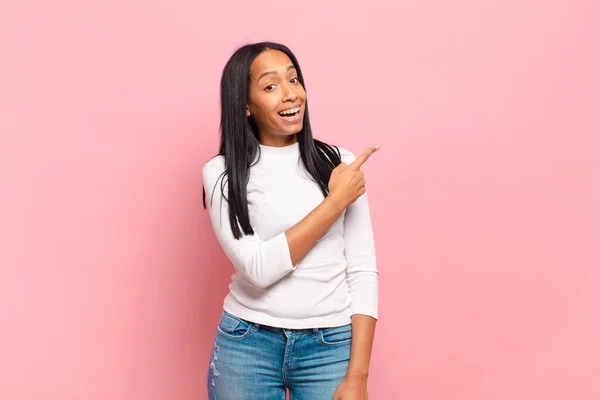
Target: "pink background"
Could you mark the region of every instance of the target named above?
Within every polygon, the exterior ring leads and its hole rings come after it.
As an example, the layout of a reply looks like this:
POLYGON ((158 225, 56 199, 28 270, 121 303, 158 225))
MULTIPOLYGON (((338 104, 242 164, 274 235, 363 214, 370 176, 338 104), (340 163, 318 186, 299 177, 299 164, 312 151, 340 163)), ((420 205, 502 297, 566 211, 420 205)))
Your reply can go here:
POLYGON ((465 400, 600 399, 600 179, 600 9, 597 1, 472 0, 368 1, 364 5, 313 0, 301 2, 263 1, 216 2, 151 0, 82 2, 65 0, 8 2, 0 13, 0 222, 0 398, 9 400, 206 399, 204 382, 210 347, 232 268, 219 248, 201 205, 201 166, 216 153, 218 140, 218 84, 222 67, 237 45, 269 38, 289 45, 299 58, 305 74, 315 136, 358 152, 372 143, 383 147, 366 165, 381 273, 381 307, 370 380, 371 399, 465 400))

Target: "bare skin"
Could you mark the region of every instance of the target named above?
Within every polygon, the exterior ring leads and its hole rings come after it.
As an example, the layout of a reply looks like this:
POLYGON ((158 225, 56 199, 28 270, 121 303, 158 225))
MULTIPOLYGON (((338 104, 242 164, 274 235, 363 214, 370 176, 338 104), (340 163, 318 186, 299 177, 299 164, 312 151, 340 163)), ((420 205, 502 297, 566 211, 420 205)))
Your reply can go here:
POLYGON ((306 97, 306 93, 298 79, 297 73, 289 57, 284 52, 273 50, 266 50, 256 57, 250 68, 251 83, 249 89, 249 101, 247 105, 246 115, 253 118, 259 128, 260 136, 259 140, 261 144, 268 146, 279 147, 290 145, 297 142, 297 133, 301 131, 306 97), (300 107, 299 117, 292 121, 281 117, 278 113, 296 107, 300 107))
MULTIPOLYGON (((288 146, 297 142, 297 133, 301 131, 306 99, 306 93, 298 79, 296 70, 288 56, 283 52, 275 50, 266 50, 256 57, 250 68, 251 83, 249 89, 249 100, 246 110, 246 115, 253 118, 259 129, 259 141, 262 145, 276 147, 288 146), (291 117, 281 116, 282 112, 298 109, 297 115, 291 117)), ((365 193, 365 181, 361 166, 378 150, 380 146, 370 146, 350 164, 342 163, 333 170, 328 184, 329 194, 323 201, 304 218, 285 232, 293 265, 297 265, 319 239, 348 206, 365 193)), ((350 363, 345 377, 336 390, 333 400, 368 400, 367 387, 367 379, 376 322, 371 316, 357 314, 352 316, 352 339, 350 363)))

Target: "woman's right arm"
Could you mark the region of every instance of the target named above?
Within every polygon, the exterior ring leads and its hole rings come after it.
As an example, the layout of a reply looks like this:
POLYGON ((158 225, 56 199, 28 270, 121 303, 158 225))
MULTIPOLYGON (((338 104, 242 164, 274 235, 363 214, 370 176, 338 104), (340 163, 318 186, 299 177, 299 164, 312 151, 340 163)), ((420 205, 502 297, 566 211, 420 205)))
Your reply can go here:
POLYGON ((285 232, 288 241, 292 262, 295 266, 304 257, 320 237, 324 234, 343 211, 359 197, 365 193, 365 186, 364 173, 359 169, 378 148, 377 146, 370 147, 353 162, 349 165, 342 163, 332 171, 329 183, 329 195, 311 212, 299 222, 285 232))
POLYGON ((202 172, 204 185, 207 193, 211 223, 220 244, 237 271, 253 285, 259 288, 268 287, 290 273, 316 242, 329 228, 347 206, 351 204, 365 192, 365 182, 360 167, 379 147, 371 146, 350 165, 343 163, 333 170, 329 183, 329 194, 318 206, 299 222, 284 232, 267 241, 261 240, 257 234, 242 236, 238 241, 234 238, 229 225, 229 213, 227 201, 220 194, 221 182, 221 169, 209 164, 205 165, 202 172), (213 197, 213 190, 217 191, 213 197))

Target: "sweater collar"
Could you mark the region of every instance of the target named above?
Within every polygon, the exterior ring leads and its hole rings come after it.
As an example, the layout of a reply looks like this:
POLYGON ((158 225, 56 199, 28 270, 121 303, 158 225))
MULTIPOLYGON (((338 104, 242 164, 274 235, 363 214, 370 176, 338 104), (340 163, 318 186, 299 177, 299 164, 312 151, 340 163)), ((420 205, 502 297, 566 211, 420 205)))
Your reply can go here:
POLYGON ((261 154, 272 155, 290 155, 297 154, 299 150, 299 144, 297 141, 296 143, 286 146, 281 147, 267 146, 259 144, 261 152, 261 154))

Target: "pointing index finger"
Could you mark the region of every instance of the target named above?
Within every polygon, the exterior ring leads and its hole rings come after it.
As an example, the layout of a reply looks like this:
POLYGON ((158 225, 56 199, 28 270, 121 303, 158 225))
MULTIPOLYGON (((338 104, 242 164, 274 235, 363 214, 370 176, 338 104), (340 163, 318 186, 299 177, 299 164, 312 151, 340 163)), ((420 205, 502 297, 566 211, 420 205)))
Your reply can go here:
POLYGON ((369 158, 372 154, 380 148, 380 147, 376 145, 377 146, 371 146, 366 149, 363 153, 356 158, 356 160, 351 163, 350 166, 356 169, 359 169, 369 158))

